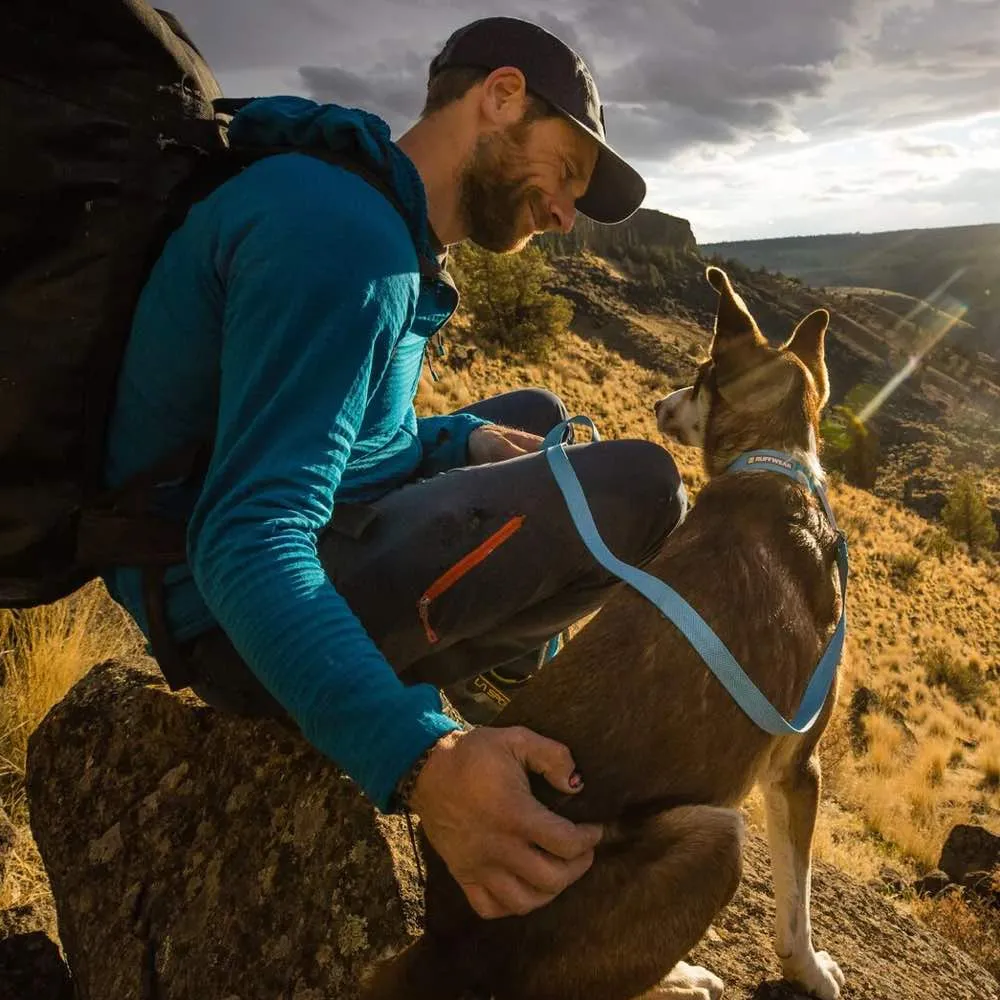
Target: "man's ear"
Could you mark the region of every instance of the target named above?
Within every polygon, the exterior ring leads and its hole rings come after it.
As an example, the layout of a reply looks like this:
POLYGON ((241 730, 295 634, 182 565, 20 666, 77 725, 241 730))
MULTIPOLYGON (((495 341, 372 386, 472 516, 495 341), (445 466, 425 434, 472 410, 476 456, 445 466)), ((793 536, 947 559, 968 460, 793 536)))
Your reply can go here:
POLYGON ((817 309, 801 320, 782 349, 795 354, 803 363, 812 376, 820 397, 820 408, 825 405, 829 397, 829 382, 825 359, 825 334, 829 326, 830 314, 826 309, 817 309))
POLYGON ((488 74, 482 84, 482 95, 481 110, 484 117, 490 125, 498 127, 507 127, 520 121, 523 115, 527 98, 526 80, 522 71, 515 67, 499 67, 488 74))
POLYGON ((761 333, 741 296, 734 290, 726 273, 718 267, 710 266, 706 271, 707 280, 719 294, 719 301, 715 320, 714 335, 711 351, 714 359, 732 347, 744 345, 755 346, 766 346, 767 342, 761 333))

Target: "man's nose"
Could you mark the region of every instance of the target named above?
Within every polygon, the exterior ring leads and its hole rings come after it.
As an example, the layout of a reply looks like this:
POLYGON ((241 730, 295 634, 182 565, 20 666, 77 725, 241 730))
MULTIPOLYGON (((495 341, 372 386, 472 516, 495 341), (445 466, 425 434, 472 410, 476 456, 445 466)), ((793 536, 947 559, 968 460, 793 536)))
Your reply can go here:
POLYGON ((554 200, 550 205, 550 213, 557 229, 566 235, 571 232, 574 226, 577 212, 575 206, 571 203, 561 203, 554 200))

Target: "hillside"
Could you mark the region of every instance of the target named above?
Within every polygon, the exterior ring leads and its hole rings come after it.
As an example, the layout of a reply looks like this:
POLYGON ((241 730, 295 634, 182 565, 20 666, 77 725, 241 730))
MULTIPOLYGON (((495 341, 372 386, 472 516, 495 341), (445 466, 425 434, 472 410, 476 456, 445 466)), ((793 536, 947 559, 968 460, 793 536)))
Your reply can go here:
MULTIPOLYGON (((1000 976, 1000 925, 994 912, 955 893, 930 901, 916 897, 913 880, 936 867, 946 835, 956 824, 972 822, 1000 834, 1000 574, 995 553, 973 560, 964 550, 931 544, 940 536, 934 507, 953 471, 972 458, 982 467, 996 510, 1000 509, 996 381, 963 385, 938 364, 936 349, 913 378, 905 380, 874 417, 891 455, 873 494, 833 478, 830 498, 852 547, 848 637, 839 710, 823 742, 824 794, 816 836, 816 855, 882 897, 876 907, 855 884, 844 888, 829 867, 818 866, 816 925, 834 946, 852 952, 852 936, 863 935, 872 948, 864 962, 877 962, 895 934, 917 939, 893 914, 902 910, 949 938, 995 976, 1000 976), (939 457, 909 476, 911 487, 899 479, 920 447, 939 457), (876 924, 891 940, 878 941, 876 924)), ((545 363, 530 364, 478 339, 461 313, 447 331, 448 354, 437 364, 439 380, 424 376, 417 401, 420 413, 443 413, 516 386, 543 385, 561 394, 572 412, 591 414, 606 437, 640 436, 658 441, 651 404, 671 388, 687 383, 708 346, 715 296, 703 279, 704 261, 688 245, 609 245, 610 260, 584 252, 554 257, 551 284, 576 307, 571 330, 558 339, 545 363), (472 365, 462 347, 480 348, 472 365)), ((26 740, 54 704, 102 657, 135 657, 137 637, 99 587, 52 607, 23 615, 0 614, 3 678, 0 682, 0 805, 13 819, 13 853, 0 888, 0 913, 31 913, 53 934, 50 890, 27 823, 24 778, 26 740)), ((796 319, 819 303, 831 306, 834 316, 828 351, 835 401, 860 384, 885 385, 898 370, 907 339, 920 336, 919 329, 899 326, 848 293, 834 302, 793 280, 736 269, 731 274, 769 336, 784 339, 796 319)), ((744 891, 700 948, 699 957, 719 963, 747 1000, 790 995, 766 981, 774 966, 764 954, 770 921, 766 867, 757 848, 744 891)), ((885 955, 872 980, 844 998, 889 997, 901 952, 885 955)), ((694 499, 705 478, 696 449, 671 448, 694 499)), ((745 813, 752 828, 763 829, 762 803, 751 797, 745 813)), ((864 977, 858 950, 844 961, 864 977)), ((934 951, 932 935, 919 955, 934 951)))
MULTIPOLYGON (((955 476, 968 467, 976 469, 998 525, 1000 521, 1000 364, 970 361, 953 351, 939 321, 901 317, 903 296, 882 296, 876 299, 848 293, 829 294, 780 275, 752 271, 736 262, 725 262, 726 269, 768 335, 779 341, 788 335, 797 319, 820 305, 832 311, 827 353, 831 377, 831 407, 843 402, 852 391, 892 389, 867 422, 880 444, 881 456, 873 489, 878 496, 898 500, 926 518, 938 519, 955 476)), ((586 253, 556 256, 553 288, 578 305, 576 328, 587 337, 661 375, 665 385, 680 384, 689 374, 691 361, 705 346, 704 331, 711 323, 715 297, 703 278, 704 260, 697 252, 646 246, 620 249, 608 258, 586 253)))
POLYGON ((840 234, 708 244, 701 248, 704 253, 738 260, 752 269, 764 268, 800 278, 812 287, 845 286, 889 290, 941 305, 949 312, 963 314, 971 326, 955 332, 951 340, 971 355, 982 350, 1000 361, 1000 224, 893 232, 840 234))

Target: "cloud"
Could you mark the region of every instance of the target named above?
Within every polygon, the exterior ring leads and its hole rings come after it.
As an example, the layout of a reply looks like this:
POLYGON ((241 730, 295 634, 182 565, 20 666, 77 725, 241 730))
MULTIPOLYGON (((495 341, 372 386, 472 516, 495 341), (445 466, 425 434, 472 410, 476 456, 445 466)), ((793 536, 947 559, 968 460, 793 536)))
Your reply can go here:
POLYGON ((332 5, 316 0, 289 0, 280 6, 267 0, 172 0, 166 6, 176 15, 216 72, 254 67, 298 66, 304 52, 319 39, 339 37, 349 29, 349 21, 332 5))
POLYGON ((939 159, 944 158, 957 158, 960 154, 959 150, 954 144, 945 142, 936 142, 902 136, 897 139, 894 145, 897 150, 906 154, 923 158, 939 159))
MULTIPOLYGON (((1000 43, 994 0, 671 0, 632 0, 512 0, 505 12, 534 19, 563 37, 591 61, 606 103, 609 133, 626 154, 642 159, 669 157, 697 144, 744 146, 810 133, 820 138, 859 128, 893 128, 988 110, 1000 88, 1000 43)), ((465 22, 493 12, 485 0, 371 0, 350 5, 322 0, 286 0, 280 7, 269 0, 173 0, 172 5, 219 72, 281 66, 299 68, 302 91, 318 99, 363 104, 397 122, 412 117, 422 100, 427 63, 450 32, 465 22)))
POLYGON ((360 74, 334 67, 317 67, 303 66, 299 71, 302 82, 309 95, 315 100, 368 109, 375 109, 397 129, 416 119, 422 107, 426 73, 404 72, 389 74, 372 73, 360 74))
MULTIPOLYGON (((810 218, 809 195, 827 200, 828 214, 814 213, 817 226, 838 220, 848 229, 886 218, 862 192, 848 190, 860 173, 879 177, 885 166, 921 165, 928 174, 921 182, 913 171, 898 176, 896 189, 912 185, 916 194, 937 183, 940 198, 962 198, 963 211, 973 212, 959 186, 947 187, 966 166, 967 152, 990 144, 962 134, 939 135, 940 126, 995 112, 1000 85, 1000 36, 996 0, 607 0, 508 0, 503 12, 537 21, 564 38, 589 60, 602 92, 610 142, 658 182, 650 188, 656 204, 721 225, 734 214, 713 209, 712 183, 697 184, 697 175, 723 163, 730 184, 776 185, 770 208, 740 207, 744 227, 810 218), (807 176, 795 188, 802 200, 792 217, 786 192, 794 171, 776 169, 784 157, 796 164, 799 145, 818 151, 807 176), (820 177, 827 165, 824 151, 859 136, 884 137, 860 149, 857 172, 847 161, 835 163, 833 177, 820 177)), ((319 100, 357 105, 385 116, 397 133, 415 119, 423 99, 429 61, 455 27, 496 11, 486 0, 285 0, 280 7, 271 0, 170 0, 173 8, 223 79, 237 80, 241 92, 267 93, 266 86, 288 87, 319 100)), ((996 200, 978 176, 973 186, 985 214, 996 214, 996 200)))
MULTIPOLYGON (((927 178, 929 182, 917 187, 910 187, 897 190, 891 197, 904 201, 969 206, 996 204, 996 194, 1000 189, 1000 167, 978 167, 944 181, 937 178, 927 178)), ((982 217, 979 221, 996 221, 1000 214, 995 207, 990 215, 982 217)))

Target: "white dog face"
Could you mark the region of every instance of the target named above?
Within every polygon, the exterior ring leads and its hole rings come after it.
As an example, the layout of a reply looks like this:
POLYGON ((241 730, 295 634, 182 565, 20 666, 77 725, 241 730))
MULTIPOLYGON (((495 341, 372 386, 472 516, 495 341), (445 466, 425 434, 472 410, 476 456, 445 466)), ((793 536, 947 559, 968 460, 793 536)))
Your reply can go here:
POLYGON ((672 438, 685 445, 703 447, 710 403, 710 393, 704 385, 703 379, 699 378, 694 385, 677 390, 657 401, 654 405, 658 428, 665 435, 672 438))

